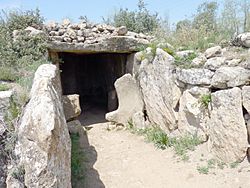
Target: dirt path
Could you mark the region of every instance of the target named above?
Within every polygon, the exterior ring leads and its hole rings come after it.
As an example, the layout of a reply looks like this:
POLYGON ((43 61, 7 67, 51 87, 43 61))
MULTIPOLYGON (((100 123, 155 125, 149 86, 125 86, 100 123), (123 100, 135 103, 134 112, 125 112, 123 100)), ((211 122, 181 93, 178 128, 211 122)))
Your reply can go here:
POLYGON ((201 174, 197 171, 197 167, 203 160, 201 156, 208 155, 204 152, 206 145, 199 146, 191 157, 189 162, 178 161, 172 149, 162 150, 155 148, 153 144, 146 143, 142 137, 132 134, 128 131, 123 130, 117 131, 108 131, 106 123, 101 123, 90 126, 92 127, 88 132, 86 138, 82 139, 83 148, 86 155, 86 178, 84 187, 89 188, 100 188, 104 187, 111 188, 212 188, 250 188, 250 164, 246 161, 241 164, 236 168, 232 169, 228 167, 225 169, 214 169, 207 175, 201 174))

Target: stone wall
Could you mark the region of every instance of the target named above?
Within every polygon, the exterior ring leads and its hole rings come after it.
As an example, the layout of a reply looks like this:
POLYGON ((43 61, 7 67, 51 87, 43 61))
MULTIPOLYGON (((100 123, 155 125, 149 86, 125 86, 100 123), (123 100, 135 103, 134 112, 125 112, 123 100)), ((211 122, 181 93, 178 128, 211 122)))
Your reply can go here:
MULTIPOLYGON (((249 106, 250 101, 249 97, 250 79, 250 59, 247 49, 239 49, 235 47, 230 47, 222 49, 220 45, 206 50, 203 54, 199 53, 197 58, 190 62, 176 63, 174 58, 162 49, 157 48, 155 58, 152 55, 139 52, 135 55, 134 64, 133 76, 136 80, 144 102, 144 115, 146 118, 142 119, 144 126, 150 125, 158 125, 169 134, 181 136, 188 134, 196 135, 204 142, 209 142, 209 149, 214 156, 224 162, 230 162, 241 161, 246 157, 249 144, 248 140, 249 134, 250 111, 249 106)), ((182 51, 175 54, 183 56, 187 55, 190 51, 182 51)), ((132 115, 126 119, 134 119, 132 115)), ((146 49, 149 52, 153 49, 146 49)), ((111 121, 114 120, 107 118, 111 121)))

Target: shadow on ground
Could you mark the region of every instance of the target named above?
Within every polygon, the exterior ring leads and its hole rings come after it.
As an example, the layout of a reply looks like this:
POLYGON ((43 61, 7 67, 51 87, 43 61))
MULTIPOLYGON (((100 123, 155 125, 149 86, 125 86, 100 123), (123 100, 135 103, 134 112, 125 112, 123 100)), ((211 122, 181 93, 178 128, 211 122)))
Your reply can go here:
POLYGON ((75 185, 72 184, 72 188, 105 188, 105 187, 99 176, 99 172, 94 169, 94 165, 97 159, 97 153, 94 147, 90 145, 86 131, 83 130, 85 129, 80 129, 79 132, 79 147, 82 152, 82 153, 84 156, 84 175, 83 179, 79 180, 78 181, 75 185))
POLYGON ((95 124, 102 123, 106 122, 105 116, 106 112, 106 110, 103 106, 103 108, 92 106, 91 107, 87 107, 89 108, 83 110, 82 114, 80 115, 78 119, 81 123, 83 126, 87 126, 95 124))

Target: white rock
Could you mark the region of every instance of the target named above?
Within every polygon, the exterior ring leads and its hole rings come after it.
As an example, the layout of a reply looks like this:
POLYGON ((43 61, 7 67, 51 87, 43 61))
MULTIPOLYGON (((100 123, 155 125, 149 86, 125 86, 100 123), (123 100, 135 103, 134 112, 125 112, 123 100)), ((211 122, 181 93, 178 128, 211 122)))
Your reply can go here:
POLYGON ((204 56, 206 55, 201 54, 200 55, 192 60, 191 65, 197 67, 201 67, 203 64, 204 66, 204 64, 207 60, 208 59, 204 56))
POLYGON ((238 46, 242 46, 248 48, 250 48, 250 32, 246 32, 246 33, 239 34, 234 40, 233 43, 238 46))
POLYGON ((204 68, 214 71, 218 69, 220 67, 224 65, 225 65, 226 58, 224 57, 215 57, 208 59, 205 64, 204 67, 204 68))
POLYGON ((138 129, 145 129, 147 126, 147 124, 145 120, 144 113, 142 112, 139 112, 135 113, 132 117, 132 122, 134 127, 138 129))
POLYGON ((116 80, 115 85, 116 90, 119 103, 118 109, 115 111, 106 114, 106 119, 111 122, 116 122, 114 123, 126 125, 131 119, 134 114, 138 112, 143 112, 144 106, 144 105, 139 89, 135 80, 130 74, 126 74, 120 78, 116 80))
POLYGON ((119 36, 123 36, 127 34, 128 30, 126 26, 122 26, 118 28, 117 27, 117 32, 119 36))
POLYGON ((181 58, 185 58, 194 53, 194 51, 192 50, 183 50, 185 51, 180 51, 176 52, 176 55, 181 58))
POLYGON ((227 163, 231 163, 237 161, 241 161, 245 158, 248 146, 247 134, 247 130, 245 124, 243 116, 242 107, 242 100, 241 89, 237 88, 233 88, 231 89, 218 91, 212 94, 212 107, 211 118, 209 122, 210 129, 209 134, 210 132, 210 140, 211 150, 214 155, 222 161, 227 163))
POLYGON ((42 34, 45 34, 44 31, 40 30, 34 28, 29 26, 29 27, 26 28, 25 31, 28 31, 30 36, 34 36, 42 34))
POLYGON ((194 85, 210 85, 211 83, 211 78, 212 78, 214 74, 215 73, 207 69, 201 69, 193 68, 191 69, 177 69, 176 73, 177 77, 178 80, 184 83, 194 85))
POLYGON ((71 188, 71 143, 61 101, 61 90, 59 72, 55 65, 45 64, 40 66, 36 72, 30 96, 30 100, 25 109, 21 119, 21 123, 18 128, 18 134, 21 159, 20 164, 24 165, 25 173, 25 187, 44 187, 49 188, 60 187, 71 188))
POLYGON ((225 88, 229 88, 239 86, 245 85, 245 84, 249 83, 250 75, 250 70, 245 69, 241 67, 219 67, 221 68, 217 69, 212 79, 211 84, 213 87, 217 88, 221 88, 221 89, 225 88))
POLYGON ((193 135, 197 135, 200 140, 205 142, 205 140, 206 142, 208 137, 208 133, 207 120, 209 119, 209 115, 207 109, 204 107, 202 105, 199 97, 195 97, 190 94, 188 90, 185 90, 180 100, 180 104, 178 116, 178 129, 182 135, 190 134, 193 135))
POLYGON ((214 47, 208 48, 205 52, 206 59, 207 57, 208 59, 214 57, 221 55, 222 49, 220 46, 216 46, 214 47))

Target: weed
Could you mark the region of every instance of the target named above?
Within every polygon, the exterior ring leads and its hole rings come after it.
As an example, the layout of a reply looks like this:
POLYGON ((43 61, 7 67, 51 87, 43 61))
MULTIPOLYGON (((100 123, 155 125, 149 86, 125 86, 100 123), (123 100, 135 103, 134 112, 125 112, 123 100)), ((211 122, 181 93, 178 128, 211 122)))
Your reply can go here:
POLYGON ((175 55, 175 52, 169 48, 167 47, 166 47, 162 49, 170 55, 173 56, 175 55))
POLYGON ((179 67, 181 68, 188 69, 193 68, 193 66, 191 64, 192 60, 196 58, 197 56, 197 54, 193 52, 193 53, 188 54, 186 57, 180 57, 175 54, 174 56, 175 60, 175 63, 174 64, 179 67))
POLYGON ((208 106, 211 101, 211 94, 205 94, 201 96, 200 101, 202 106, 206 108, 208 108, 208 106))
POLYGON ((194 150, 196 146, 200 144, 201 142, 197 136, 190 135, 186 135, 182 137, 174 138, 170 138, 163 130, 156 126, 151 128, 141 129, 135 129, 132 123, 128 123, 128 129, 134 134, 143 135, 146 139, 148 141, 154 143, 157 148, 161 149, 165 149, 169 147, 173 147, 175 151, 176 154, 181 157, 182 160, 186 161, 190 158, 187 155, 187 151, 190 150, 194 150))
POLYGON ((196 148, 194 147, 198 145, 202 142, 199 139, 196 135, 185 135, 185 136, 177 138, 172 138, 171 140, 171 144, 174 148, 175 151, 178 156, 181 156, 182 159, 187 159, 187 151, 189 150, 193 150, 196 148))
POLYGON ((146 139, 149 141, 154 143, 156 147, 162 149, 166 149, 166 147, 170 147, 170 141, 166 133, 162 130, 159 128, 150 128, 149 130, 148 128, 146 132, 145 130, 146 139))
POLYGON ((200 174, 208 174, 209 172, 209 167, 207 166, 198 166, 197 169, 200 174))
POLYGON ((230 164, 230 168, 234 168, 239 167, 237 166, 241 163, 238 161, 236 161, 230 164))
POLYGON ((81 185, 84 181, 85 175, 85 169, 84 165, 85 161, 85 156, 82 150, 79 146, 79 140, 80 138, 79 134, 71 134, 71 140, 72 144, 71 153, 71 173, 72 183, 72 187, 75 187, 80 181, 81 185))
POLYGON ((0 91, 6 91, 10 89, 10 87, 8 85, 4 84, 0 84, 0 91))
POLYGON ((12 172, 11 174, 13 178, 17 179, 18 180, 23 183, 24 182, 25 170, 23 165, 16 167, 12 172))
POLYGON ((16 73, 14 69, 9 67, 1 66, 0 69, 0 80, 7 81, 14 81, 18 79, 16 78, 18 78, 16 73))

